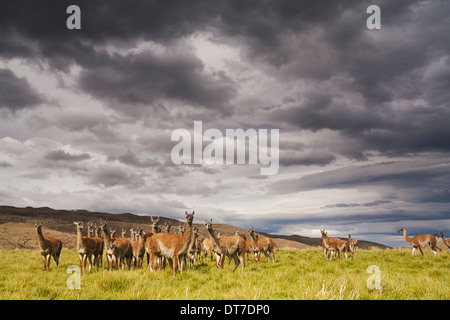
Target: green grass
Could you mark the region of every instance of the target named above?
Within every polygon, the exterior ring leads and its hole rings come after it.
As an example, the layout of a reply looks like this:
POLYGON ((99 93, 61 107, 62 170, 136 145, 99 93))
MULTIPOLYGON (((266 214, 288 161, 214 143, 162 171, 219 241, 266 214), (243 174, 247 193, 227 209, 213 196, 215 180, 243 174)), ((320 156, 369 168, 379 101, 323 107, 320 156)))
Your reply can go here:
POLYGON ((170 270, 152 272, 147 268, 129 271, 116 270, 108 272, 104 258, 104 269, 81 276, 81 289, 68 289, 66 283, 71 274, 66 273, 67 266, 79 264, 75 250, 62 250, 59 269, 55 270, 53 259, 50 272, 44 272, 39 252, 35 250, 0 251, 0 299, 165 299, 284 299, 450 299, 450 254, 440 253, 436 259, 431 252, 426 252, 424 257, 417 255, 410 257, 410 250, 386 250, 358 251, 355 259, 325 261, 321 249, 310 250, 281 250, 276 252, 276 263, 256 263, 249 260, 243 274, 240 268, 232 274, 233 267, 226 264, 224 270, 217 269, 212 262, 197 265, 174 278, 170 270), (366 270, 371 265, 377 265, 381 271, 381 289, 367 289, 367 280, 370 276, 366 270))

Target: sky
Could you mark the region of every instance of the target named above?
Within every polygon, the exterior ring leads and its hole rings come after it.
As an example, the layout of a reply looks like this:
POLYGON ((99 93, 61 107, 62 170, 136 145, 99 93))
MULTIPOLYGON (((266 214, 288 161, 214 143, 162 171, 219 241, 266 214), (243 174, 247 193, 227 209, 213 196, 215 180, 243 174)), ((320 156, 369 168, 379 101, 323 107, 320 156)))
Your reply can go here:
POLYGON ((320 229, 326 229, 330 235, 375 241, 392 246, 408 245, 398 230, 404 226, 410 235, 450 231, 450 1, 294 1, 290 0, 94 1, 33 1, 17 0, 0 2, 0 201, 0 205, 26 206, 156 215, 184 220, 184 210, 195 210, 195 223, 212 218, 214 223, 227 223, 246 229, 251 226, 265 232, 320 237, 320 229), (171 151, 177 143, 170 139, 175 129, 182 128, 194 132, 194 121, 201 121, 203 129, 279 129, 279 171, 273 175, 260 175, 261 164, 173 164, 171 151), (381 13, 381 29, 368 29, 366 8, 373 4, 379 5, 381 13), (68 29, 66 8, 72 4, 80 6, 81 29, 68 29))

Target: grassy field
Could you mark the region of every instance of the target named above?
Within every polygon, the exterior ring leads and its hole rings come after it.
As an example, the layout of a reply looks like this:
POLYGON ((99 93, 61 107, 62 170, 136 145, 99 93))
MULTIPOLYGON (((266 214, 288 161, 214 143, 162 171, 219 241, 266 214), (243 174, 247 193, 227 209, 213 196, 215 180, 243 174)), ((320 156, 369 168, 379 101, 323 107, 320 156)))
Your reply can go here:
POLYGON ((249 261, 244 273, 239 269, 233 274, 233 267, 226 265, 224 270, 215 268, 213 262, 195 265, 193 269, 173 277, 170 270, 152 272, 147 268, 129 271, 115 270, 111 272, 106 270, 106 262, 103 270, 82 276, 80 289, 67 289, 67 280, 72 274, 66 273, 67 267, 79 263, 75 250, 62 250, 60 268, 55 270, 53 259, 50 272, 44 272, 40 256, 37 250, 22 250, 0 251, 0 299, 173 299, 356 299, 450 299, 450 255, 445 252, 434 258, 432 252, 426 251, 424 257, 417 255, 410 257, 410 250, 361 250, 356 253, 356 259, 326 261, 321 249, 299 250, 285 250, 276 251, 276 263, 257 263, 249 261), (381 272, 381 289, 367 289, 367 279, 372 275, 366 272, 369 265, 377 265, 381 272))

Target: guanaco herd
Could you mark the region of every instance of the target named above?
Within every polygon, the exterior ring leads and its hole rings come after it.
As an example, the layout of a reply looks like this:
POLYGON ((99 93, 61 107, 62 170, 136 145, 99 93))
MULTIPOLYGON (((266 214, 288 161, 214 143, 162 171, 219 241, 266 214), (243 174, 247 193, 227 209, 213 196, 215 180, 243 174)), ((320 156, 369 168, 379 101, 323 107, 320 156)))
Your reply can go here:
MULTIPOLYGON (((131 238, 125 238, 126 229, 122 229, 121 237, 115 237, 115 231, 108 228, 107 221, 100 220, 100 227, 95 227, 91 224, 87 224, 87 236, 83 236, 83 229, 86 225, 82 222, 75 222, 77 233, 76 250, 78 254, 81 272, 86 273, 86 263, 90 273, 93 267, 97 267, 97 272, 103 264, 102 257, 105 252, 109 271, 114 268, 125 269, 130 269, 132 265, 136 268, 142 268, 145 254, 147 258, 147 264, 151 271, 165 269, 167 261, 175 276, 178 269, 182 272, 187 265, 192 268, 195 261, 201 260, 202 265, 209 254, 212 261, 214 253, 216 257, 215 266, 223 270, 226 255, 236 263, 233 272, 241 265, 243 272, 245 267, 245 254, 249 258, 249 252, 253 252, 255 261, 259 263, 261 254, 264 253, 267 261, 275 262, 274 252, 278 247, 272 239, 259 237, 252 227, 248 229, 250 236, 248 241, 246 235, 236 232, 232 236, 217 234, 212 224, 212 218, 210 221, 204 220, 209 237, 200 242, 198 235, 198 228, 193 226, 194 211, 190 214, 185 211, 186 221, 184 226, 180 226, 177 234, 170 232, 171 224, 166 222, 163 231, 158 225, 160 218, 151 217, 151 232, 145 232, 140 227, 131 229, 131 238)), ((49 271, 49 263, 52 256, 54 258, 57 269, 63 241, 53 237, 44 238, 42 231, 42 223, 39 224, 35 223, 40 250, 44 264, 44 269, 49 271)))
MULTIPOLYGON (((331 260, 333 256, 337 256, 340 260, 340 253, 344 251, 345 258, 347 258, 347 252, 351 254, 354 259, 354 252, 359 243, 356 239, 352 239, 350 234, 348 235, 348 239, 344 240, 328 236, 326 230, 320 230, 322 235, 321 243, 323 249, 324 257, 331 260)), ((450 245, 445 238, 442 231, 433 235, 427 234, 420 234, 411 238, 409 237, 405 228, 401 228, 398 232, 403 234, 406 241, 412 245, 413 249, 411 255, 412 256, 417 248, 422 255, 424 255, 422 248, 430 246, 436 257, 438 250, 442 252, 441 248, 437 247, 437 239, 440 235, 444 243, 448 249, 448 253, 450 253, 450 245)))
MULTIPOLYGON (((158 225, 160 218, 151 218, 151 232, 144 232, 141 227, 131 229, 131 238, 125 238, 126 229, 122 229, 121 237, 115 237, 115 231, 109 229, 106 221, 100 220, 100 227, 95 227, 89 223, 87 227, 87 237, 83 236, 84 222, 75 222, 77 233, 77 241, 76 248, 79 258, 81 272, 86 274, 86 265, 88 261, 90 273, 93 266, 98 269, 102 266, 103 253, 105 252, 109 271, 114 268, 125 269, 125 265, 129 270, 132 265, 136 268, 141 268, 146 254, 148 267, 153 271, 164 269, 168 261, 175 277, 178 269, 182 272, 186 266, 192 267, 194 262, 201 259, 201 264, 209 254, 212 261, 214 253, 216 257, 215 266, 223 270, 226 256, 235 262, 234 273, 240 264, 243 272, 245 267, 245 257, 249 260, 249 252, 253 252, 255 261, 259 263, 261 254, 264 253, 266 262, 275 262, 274 250, 278 248, 276 243, 271 238, 260 238, 252 226, 248 228, 250 239, 247 240, 246 235, 236 231, 234 235, 225 235, 217 234, 211 221, 204 220, 209 237, 200 242, 198 238, 198 228, 193 227, 194 211, 190 214, 185 211, 186 221, 184 226, 180 225, 178 233, 170 233, 171 223, 164 224, 164 233, 158 225), (103 238, 99 235, 103 233, 103 238)), ((324 257, 331 260, 334 256, 340 259, 342 251, 346 259, 349 252, 354 259, 354 253, 359 243, 349 235, 347 240, 329 237, 325 230, 320 230, 322 235, 321 241, 324 257)), ((50 258, 53 257, 57 268, 62 247, 62 240, 52 237, 43 238, 42 223, 35 225, 41 254, 45 270, 49 271, 50 258)), ((423 247, 430 246, 436 256, 438 250, 443 251, 436 246, 438 234, 431 235, 423 234, 410 238, 403 227, 398 233, 403 233, 405 240, 413 246, 412 255, 418 247, 423 256, 423 247)), ((450 254, 450 245, 445 238, 443 232, 439 232, 443 242, 448 248, 450 254)))

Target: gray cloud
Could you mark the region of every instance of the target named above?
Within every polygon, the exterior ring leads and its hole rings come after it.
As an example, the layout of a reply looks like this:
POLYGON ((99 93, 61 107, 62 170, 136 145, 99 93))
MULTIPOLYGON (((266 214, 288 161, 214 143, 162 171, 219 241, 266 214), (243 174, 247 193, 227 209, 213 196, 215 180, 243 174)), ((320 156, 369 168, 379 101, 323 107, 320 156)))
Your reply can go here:
POLYGON ((86 176, 89 184, 96 186, 101 186, 105 188, 109 188, 119 186, 125 186, 128 188, 135 189, 144 186, 146 181, 136 173, 132 171, 117 167, 109 166, 103 166, 101 167, 92 169, 86 176))
POLYGON ((445 187, 444 177, 450 177, 450 167, 445 164, 437 164, 431 166, 427 164, 418 165, 413 163, 403 162, 392 162, 369 165, 353 166, 308 175, 295 179, 287 179, 281 182, 275 182, 271 185, 269 190, 276 193, 280 192, 287 193, 320 189, 362 187, 376 188, 378 186, 387 186, 403 190, 406 188, 417 188, 421 190, 422 186, 431 184, 435 187, 441 188, 445 187))
POLYGON ((13 166, 9 163, 5 161, 0 161, 0 168, 6 168, 11 167, 13 166))
POLYGON ((312 149, 304 152, 286 151, 280 152, 280 164, 284 166, 292 166, 299 165, 306 166, 315 165, 324 166, 330 164, 336 160, 335 156, 329 152, 321 150, 316 150, 312 149))
POLYGON ((12 111, 20 110, 25 108, 32 107, 41 104, 46 100, 33 88, 32 88, 26 79, 17 77, 11 70, 7 69, 0 69, 0 108, 5 108, 12 111))
POLYGON ((155 159, 151 159, 149 158, 145 159, 141 159, 135 154, 130 150, 127 150, 127 152, 117 157, 110 157, 109 160, 112 161, 117 160, 121 163, 140 168, 144 168, 160 166, 161 162, 155 159))
POLYGON ((360 204, 361 203, 340 203, 330 204, 323 207, 325 208, 340 208, 363 207, 369 207, 392 203, 392 201, 386 200, 375 200, 377 201, 373 201, 360 204))
POLYGON ((127 109, 122 111, 129 113, 134 113, 130 109, 130 105, 151 105, 162 99, 173 99, 209 109, 214 109, 224 114, 231 114, 233 107, 230 102, 236 91, 234 82, 222 72, 210 74, 205 74, 202 62, 186 50, 173 49, 160 55, 150 52, 136 54, 130 54, 126 56, 115 55, 92 67, 81 72, 79 83, 81 89, 97 98, 109 101, 117 101, 119 106, 124 104, 127 109))
POLYGON ((70 153, 63 150, 54 150, 56 151, 51 151, 46 154, 44 158, 47 160, 52 161, 68 161, 72 162, 72 161, 76 162, 89 159, 91 158, 89 154, 87 153, 83 153, 78 155, 74 155, 70 153))

